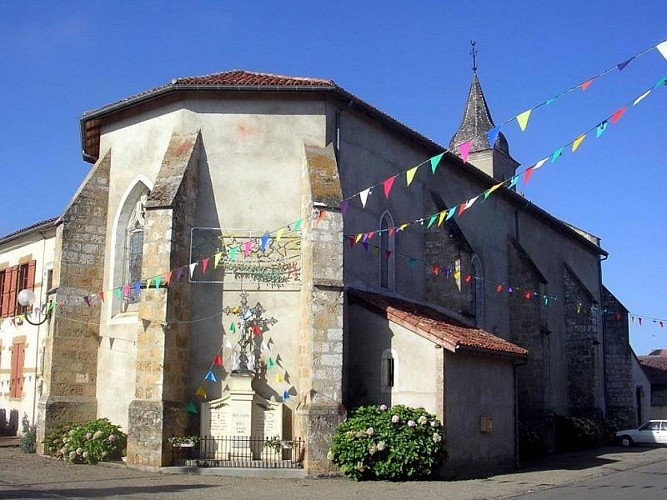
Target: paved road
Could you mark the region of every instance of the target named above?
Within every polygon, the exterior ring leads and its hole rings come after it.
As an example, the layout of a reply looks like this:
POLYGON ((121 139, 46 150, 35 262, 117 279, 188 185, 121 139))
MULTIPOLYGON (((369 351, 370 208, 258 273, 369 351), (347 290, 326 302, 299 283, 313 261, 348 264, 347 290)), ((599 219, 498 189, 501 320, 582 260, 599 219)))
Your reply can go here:
MULTIPOLYGON (((643 474, 655 473, 658 481, 667 474, 667 448, 605 448, 601 450, 552 456, 517 472, 477 480, 444 482, 432 481, 402 483, 374 482, 356 483, 345 478, 325 479, 257 479, 190 474, 178 475, 134 470, 119 464, 90 466, 72 465, 31 454, 24 454, 16 448, 0 447, 0 498, 45 499, 61 498, 168 499, 208 500, 214 498, 259 499, 314 499, 381 498, 385 500, 412 499, 471 499, 512 498, 550 488, 560 489, 547 491, 547 495, 552 492, 561 498, 562 487, 569 485, 579 486, 588 478, 605 477, 607 482, 617 477, 624 479, 617 485, 621 490, 631 478, 615 475, 623 471, 637 470, 643 474)), ((611 499, 608 488, 599 487, 586 497, 603 496, 611 499)), ((651 490, 657 499, 663 491, 656 487, 651 490)), ((556 498, 551 496, 535 498, 556 498)))

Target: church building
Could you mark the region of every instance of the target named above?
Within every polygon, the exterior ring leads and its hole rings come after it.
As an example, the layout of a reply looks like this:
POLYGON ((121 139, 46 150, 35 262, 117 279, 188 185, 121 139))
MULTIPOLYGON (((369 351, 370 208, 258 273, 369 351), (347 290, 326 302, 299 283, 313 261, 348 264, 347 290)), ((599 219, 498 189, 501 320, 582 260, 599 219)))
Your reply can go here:
MULTIPOLYGON (((327 456, 332 434, 349 411, 362 404, 422 406, 442 420, 446 430, 447 474, 482 473, 517 465, 519 426, 535 431, 550 450, 554 448, 556 416, 614 417, 636 423, 627 317, 602 282, 601 265, 607 255, 598 238, 556 218, 515 192, 518 165, 502 132, 489 139, 494 123, 475 71, 461 124, 447 148, 424 136, 329 80, 235 70, 197 77, 181 78, 84 114, 81 120, 82 151, 92 168, 55 225, 54 309, 44 350, 43 386, 38 405, 38 442, 59 423, 106 417, 128 432, 128 465, 159 467, 171 464, 170 436, 211 433, 210 412, 214 401, 258 401, 281 406, 270 422, 282 440, 304 439, 303 466, 309 475, 333 470, 327 456), (469 140, 471 148, 465 160, 454 152, 469 140)), ((268 434, 267 420, 219 424, 231 434, 268 434)))

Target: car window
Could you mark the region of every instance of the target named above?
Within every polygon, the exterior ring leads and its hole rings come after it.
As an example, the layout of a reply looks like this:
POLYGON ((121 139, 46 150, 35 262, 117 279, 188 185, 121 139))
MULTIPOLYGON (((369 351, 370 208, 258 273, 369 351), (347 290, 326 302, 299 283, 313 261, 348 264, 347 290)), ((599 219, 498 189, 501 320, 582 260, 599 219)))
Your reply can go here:
POLYGON ((658 431, 660 430, 660 423, 659 421, 657 422, 649 422, 645 430, 658 431))
POLYGON ((637 430, 643 431, 646 430, 649 430, 652 423, 653 422, 648 422, 644 424, 637 430))

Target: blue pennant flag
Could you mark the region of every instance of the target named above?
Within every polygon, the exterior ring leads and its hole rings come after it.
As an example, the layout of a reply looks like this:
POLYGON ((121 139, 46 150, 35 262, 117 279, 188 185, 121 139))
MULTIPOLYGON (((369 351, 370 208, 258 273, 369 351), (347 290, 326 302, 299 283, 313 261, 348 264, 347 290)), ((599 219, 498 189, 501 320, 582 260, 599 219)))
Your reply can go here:
POLYGON ((487 131, 487 135, 490 147, 493 148, 500 132, 500 127, 496 127, 487 131))
POLYGON ((215 383, 217 380, 215 376, 212 372, 213 371, 209 371, 206 376, 205 379, 215 383))

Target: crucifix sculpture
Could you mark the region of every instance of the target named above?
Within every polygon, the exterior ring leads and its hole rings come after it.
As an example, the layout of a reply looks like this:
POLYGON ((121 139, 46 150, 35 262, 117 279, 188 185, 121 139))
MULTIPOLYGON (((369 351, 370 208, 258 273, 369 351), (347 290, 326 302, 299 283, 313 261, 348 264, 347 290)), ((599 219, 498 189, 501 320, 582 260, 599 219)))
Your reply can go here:
POLYGON ((240 348, 238 367, 232 370, 232 373, 257 373, 261 367, 260 358, 261 355, 260 344, 256 339, 269 330, 269 326, 277 323, 277 319, 263 316, 266 311, 259 300, 253 308, 248 305, 248 293, 244 291, 240 293, 241 299, 240 305, 233 308, 227 307, 223 310, 227 314, 233 313, 239 316, 238 326, 240 334, 238 344, 240 348))

